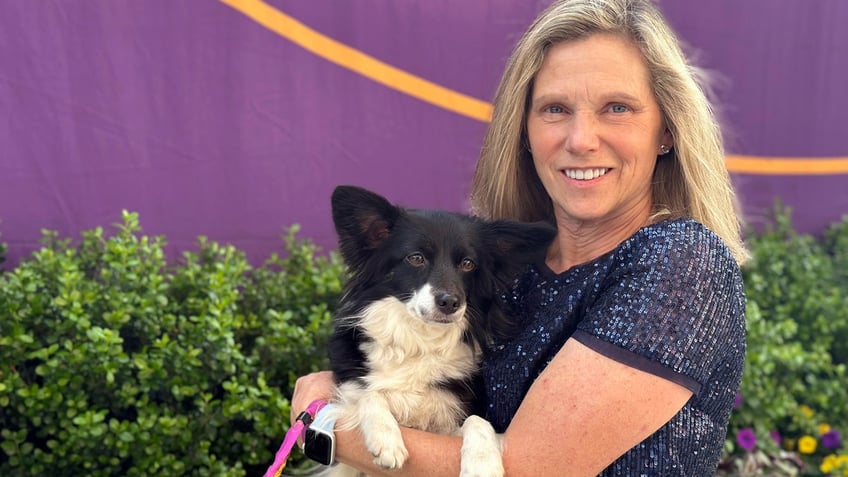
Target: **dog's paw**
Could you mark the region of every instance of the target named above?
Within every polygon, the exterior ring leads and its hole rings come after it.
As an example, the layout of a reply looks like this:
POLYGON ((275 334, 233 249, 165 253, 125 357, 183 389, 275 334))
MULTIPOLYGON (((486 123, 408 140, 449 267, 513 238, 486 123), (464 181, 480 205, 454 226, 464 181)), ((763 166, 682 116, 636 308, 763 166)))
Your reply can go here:
POLYGON ((501 436, 497 435, 489 422, 477 416, 472 415, 466 418, 461 429, 461 433, 463 440, 461 451, 461 462, 460 477, 500 477, 504 475, 504 470, 501 455, 501 436))
POLYGON ((399 428, 391 426, 384 426, 378 430, 373 430, 366 435, 366 446, 374 458, 373 461, 376 465, 384 469, 391 470, 396 470, 401 468, 405 462, 408 456, 408 452, 403 442, 399 428))

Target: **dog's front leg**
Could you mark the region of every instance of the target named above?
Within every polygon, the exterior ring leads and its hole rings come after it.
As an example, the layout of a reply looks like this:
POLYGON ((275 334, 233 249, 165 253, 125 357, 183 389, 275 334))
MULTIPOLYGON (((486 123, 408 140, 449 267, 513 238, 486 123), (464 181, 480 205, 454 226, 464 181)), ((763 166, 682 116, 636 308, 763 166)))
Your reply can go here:
POLYGON ((400 469, 403 465, 408 456, 408 452, 404 444, 398 422, 391 412, 387 401, 379 392, 370 392, 363 395, 356 406, 359 417, 360 429, 364 437, 366 446, 374 458, 374 463, 383 469, 400 469))
POLYGON ((460 477, 500 477, 504 475, 504 470, 502 460, 502 443, 503 435, 497 435, 489 422, 475 415, 470 415, 464 422, 461 429, 462 440, 460 477))

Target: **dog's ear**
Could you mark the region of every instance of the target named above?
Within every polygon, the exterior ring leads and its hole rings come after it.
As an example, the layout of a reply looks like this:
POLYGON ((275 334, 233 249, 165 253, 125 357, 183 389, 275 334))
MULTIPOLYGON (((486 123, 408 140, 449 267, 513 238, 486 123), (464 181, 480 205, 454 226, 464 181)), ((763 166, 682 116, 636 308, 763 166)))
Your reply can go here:
POLYGON ((547 222, 538 222, 528 223, 504 220, 482 223, 482 235, 483 239, 495 254, 512 262, 528 262, 543 257, 548 246, 556 234, 556 229, 547 222))
POLYGON ((502 308, 504 304, 497 299, 497 294, 511 289, 513 282, 529 264, 538 262, 544 259, 548 246, 556 234, 556 229, 548 223, 544 222, 529 223, 503 220, 487 221, 477 219, 478 236, 482 247, 486 272, 478 274, 473 284, 476 290, 470 294, 478 299, 477 307, 483 310, 484 322, 482 326, 471 328, 479 331, 476 337, 479 342, 486 343, 493 337, 501 339, 511 336, 518 330, 512 316, 502 308))
POLYGON ((389 236, 402 211, 380 195, 356 186, 337 186, 333 193, 331 200, 333 221, 339 238, 339 245, 343 258, 349 262, 357 262, 379 247, 389 236))

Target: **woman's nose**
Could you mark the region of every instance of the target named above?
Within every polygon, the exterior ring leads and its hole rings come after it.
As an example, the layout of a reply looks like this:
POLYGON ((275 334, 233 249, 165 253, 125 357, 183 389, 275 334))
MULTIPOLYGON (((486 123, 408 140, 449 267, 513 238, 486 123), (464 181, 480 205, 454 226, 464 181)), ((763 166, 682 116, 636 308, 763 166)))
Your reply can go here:
POLYGON ((568 124, 567 135, 565 142, 566 149, 573 154, 579 155, 597 150, 599 145, 598 128, 598 121, 594 114, 590 112, 579 112, 573 114, 568 124))

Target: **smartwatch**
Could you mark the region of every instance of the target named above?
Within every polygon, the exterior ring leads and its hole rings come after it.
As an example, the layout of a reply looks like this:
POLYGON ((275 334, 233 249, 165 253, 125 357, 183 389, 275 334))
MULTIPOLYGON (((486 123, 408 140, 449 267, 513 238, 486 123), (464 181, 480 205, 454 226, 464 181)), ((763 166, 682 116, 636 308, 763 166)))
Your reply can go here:
POLYGON ((335 460, 335 448, 334 429, 336 416, 334 411, 339 407, 335 404, 330 403, 319 410, 311 424, 307 428, 305 432, 304 449, 304 454, 310 459, 324 465, 333 465, 335 460))

